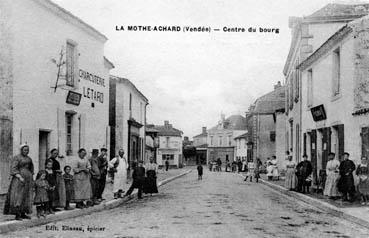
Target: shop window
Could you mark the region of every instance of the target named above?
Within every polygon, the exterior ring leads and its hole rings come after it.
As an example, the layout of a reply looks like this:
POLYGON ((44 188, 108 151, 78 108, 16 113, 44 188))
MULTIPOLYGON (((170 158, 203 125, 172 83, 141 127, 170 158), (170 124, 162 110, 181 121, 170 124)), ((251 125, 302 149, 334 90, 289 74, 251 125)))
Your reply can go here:
POLYGON ((163 154, 162 156, 162 160, 174 160, 174 155, 172 154, 163 154))
POLYGON ((71 113, 67 113, 65 114, 66 120, 66 154, 68 155, 72 155, 73 151, 73 143, 72 145, 73 140, 72 136, 73 128, 73 119, 74 115, 71 113))
POLYGON ((270 131, 270 141, 274 142, 276 139, 276 132, 274 131, 270 131))
POLYGON ((76 73, 75 73, 78 68, 77 63, 77 49, 76 44, 73 43, 69 41, 67 41, 66 50, 66 85, 69 86, 74 87, 76 84, 76 73))

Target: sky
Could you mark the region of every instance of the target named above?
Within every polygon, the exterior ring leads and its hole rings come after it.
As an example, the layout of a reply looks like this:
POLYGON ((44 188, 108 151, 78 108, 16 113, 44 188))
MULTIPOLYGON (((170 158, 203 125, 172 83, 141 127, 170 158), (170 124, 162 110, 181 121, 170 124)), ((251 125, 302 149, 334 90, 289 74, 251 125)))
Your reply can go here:
POLYGON ((279 81, 284 82, 283 69, 290 45, 291 33, 288 24, 289 16, 307 16, 329 3, 362 3, 363 1, 298 0, 147 0, 52 0, 104 34, 109 39, 105 46, 105 55, 115 66, 111 74, 129 79, 149 100, 147 111, 147 123, 162 124, 168 119, 174 127, 183 131, 185 136, 193 136, 200 133, 203 126, 212 127, 216 125, 222 112, 227 117, 234 114, 244 115, 250 105, 259 97, 273 90, 273 86, 279 81), (129 25, 212 27, 212 29, 218 28, 222 31, 208 33, 192 32, 134 32, 126 30, 129 25), (242 27, 246 29, 253 27, 258 30, 254 33, 236 33, 222 32, 223 27, 242 27), (265 28, 278 28, 280 33, 258 33, 260 27, 265 28), (116 26, 123 26, 126 31, 116 31, 116 26))

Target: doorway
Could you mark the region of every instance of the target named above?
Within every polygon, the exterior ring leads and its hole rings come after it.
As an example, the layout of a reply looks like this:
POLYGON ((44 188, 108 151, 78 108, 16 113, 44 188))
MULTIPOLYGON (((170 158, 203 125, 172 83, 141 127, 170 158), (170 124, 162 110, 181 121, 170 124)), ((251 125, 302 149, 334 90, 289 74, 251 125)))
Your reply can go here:
POLYGON ((45 162, 48 157, 49 147, 49 136, 50 132, 49 131, 41 130, 39 132, 39 169, 41 170, 45 169, 45 162))

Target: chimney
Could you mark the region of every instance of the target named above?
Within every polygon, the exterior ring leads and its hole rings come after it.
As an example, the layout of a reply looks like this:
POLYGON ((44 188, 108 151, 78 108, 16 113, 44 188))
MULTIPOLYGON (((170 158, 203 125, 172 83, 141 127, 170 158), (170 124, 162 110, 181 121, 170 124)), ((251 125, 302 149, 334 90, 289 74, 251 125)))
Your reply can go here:
POLYGON ((204 133, 204 135, 207 131, 207 127, 202 127, 202 133, 204 133))
POLYGON ((275 86, 274 84, 274 89, 277 89, 281 87, 281 83, 279 80, 275 86))
POLYGON ((168 128, 169 126, 169 121, 167 120, 163 122, 165 123, 164 124, 165 128, 168 128))

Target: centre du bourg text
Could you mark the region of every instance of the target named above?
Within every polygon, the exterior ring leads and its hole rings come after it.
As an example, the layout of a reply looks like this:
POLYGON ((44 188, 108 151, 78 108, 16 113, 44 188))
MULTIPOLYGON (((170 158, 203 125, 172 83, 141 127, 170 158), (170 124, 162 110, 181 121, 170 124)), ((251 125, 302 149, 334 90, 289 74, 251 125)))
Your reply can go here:
POLYGON ((189 26, 153 26, 147 25, 149 26, 135 25, 126 26, 120 25, 116 25, 116 31, 121 31, 144 32, 205 32, 209 33, 213 31, 218 33, 219 31, 224 32, 248 33, 254 33, 258 32, 263 33, 272 33, 279 34, 279 28, 271 27, 233 27, 225 26, 221 28, 213 28, 209 26, 195 26, 197 27, 189 26))

